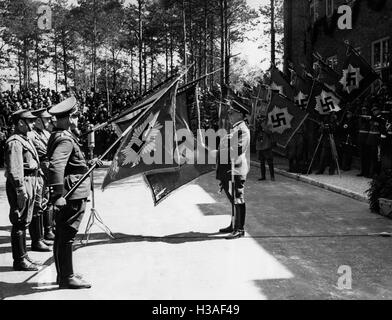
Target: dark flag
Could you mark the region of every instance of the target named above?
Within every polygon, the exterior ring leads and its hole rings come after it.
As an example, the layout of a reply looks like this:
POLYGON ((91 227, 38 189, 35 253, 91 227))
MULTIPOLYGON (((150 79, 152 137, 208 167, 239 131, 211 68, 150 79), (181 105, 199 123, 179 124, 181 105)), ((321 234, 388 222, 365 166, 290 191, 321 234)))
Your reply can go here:
POLYGON ((156 93, 156 98, 149 108, 144 110, 141 114, 128 130, 119 147, 103 182, 102 189, 106 188, 110 183, 142 173, 156 171, 172 170, 179 166, 179 157, 176 138, 175 118, 175 108, 178 79, 176 79, 163 89, 156 93))
POLYGON ((129 125, 133 123, 141 113, 152 106, 161 95, 165 91, 173 85, 173 78, 170 78, 158 86, 154 91, 148 93, 132 106, 127 109, 118 116, 116 120, 111 123, 115 129, 118 136, 120 136, 129 126, 129 125))
POLYGON ((352 101, 356 99, 361 95, 370 87, 373 82, 380 78, 378 75, 372 68, 353 48, 349 47, 346 60, 343 67, 343 75, 340 81, 343 87, 344 97, 347 101, 352 101))
POLYGON ((294 91, 289 82, 281 71, 274 66, 272 66, 271 69, 271 78, 270 87, 273 92, 278 93, 282 95, 287 97, 288 99, 293 100, 294 98, 294 91))
POLYGON ((270 125, 275 139, 279 147, 286 148, 288 144, 296 132, 306 119, 309 114, 295 106, 293 102, 281 95, 277 94, 273 94, 267 113, 268 125, 270 125))
POLYGON ((315 70, 316 75, 316 79, 323 83, 333 91, 335 91, 338 95, 342 95, 342 86, 340 82, 340 80, 341 76, 325 62, 323 58, 320 54, 316 52, 313 55, 316 60, 316 65, 318 66, 317 70, 315 70))
POLYGON ((193 145, 189 145, 189 141, 179 141, 178 144, 180 153, 183 155, 184 163, 174 171, 169 172, 147 173, 144 176, 152 192, 154 204, 157 205, 166 198, 174 191, 204 174, 208 173, 214 170, 215 164, 208 164, 208 150, 200 142, 196 135, 200 134, 200 117, 199 106, 197 96, 197 88, 195 87, 184 91, 177 96, 176 117, 176 125, 177 129, 182 129, 189 133, 189 137, 193 136, 193 145))

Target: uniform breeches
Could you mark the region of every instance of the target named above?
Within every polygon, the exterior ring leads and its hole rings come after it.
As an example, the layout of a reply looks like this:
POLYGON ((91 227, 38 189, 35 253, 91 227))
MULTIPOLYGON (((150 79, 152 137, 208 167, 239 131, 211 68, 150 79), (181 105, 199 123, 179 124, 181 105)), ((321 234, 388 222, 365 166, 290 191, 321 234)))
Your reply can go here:
POLYGON ((45 211, 47 208, 47 206, 49 198, 49 190, 47 186, 47 184, 44 177, 40 175, 40 176, 37 177, 37 190, 36 194, 35 201, 34 215, 38 215, 45 211))
POLYGON ((78 200, 69 200, 66 205, 60 211, 55 213, 56 231, 56 240, 60 243, 73 243, 76 235, 79 229, 79 227, 84 215, 86 206, 86 199, 80 199, 78 200))
POLYGON ((222 189, 224 190, 226 195, 232 204, 234 200, 234 204, 243 204, 245 203, 244 192, 244 186, 246 181, 246 177, 244 176, 234 176, 235 185, 234 188, 234 199, 231 190, 231 182, 230 180, 226 180, 221 182, 222 189))
POLYGON ((24 179, 24 185, 26 193, 27 198, 23 207, 24 208, 19 208, 17 202, 17 194, 15 189, 11 182, 12 181, 7 180, 6 185, 6 191, 10 209, 9 217, 11 224, 19 230, 26 230, 31 222, 33 214, 36 193, 37 179, 35 176, 25 176, 24 179))

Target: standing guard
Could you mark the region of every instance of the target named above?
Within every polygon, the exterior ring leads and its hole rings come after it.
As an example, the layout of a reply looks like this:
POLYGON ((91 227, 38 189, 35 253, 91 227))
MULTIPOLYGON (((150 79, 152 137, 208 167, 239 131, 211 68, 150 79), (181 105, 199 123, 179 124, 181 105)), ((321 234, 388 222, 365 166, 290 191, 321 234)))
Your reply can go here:
POLYGON ((358 124, 358 143, 360 159, 361 167, 360 173, 356 176, 361 177, 368 177, 370 173, 369 174, 369 170, 370 162, 367 147, 367 140, 369 135, 370 117, 368 109, 366 106, 362 106, 361 111, 361 115, 359 115, 358 124))
POLYGON ((245 122, 245 116, 251 112, 247 107, 232 100, 228 112, 229 120, 232 127, 231 133, 223 137, 220 146, 217 157, 217 173, 216 177, 220 182, 221 189, 224 190, 234 209, 232 213, 232 223, 226 228, 218 230, 222 233, 231 233, 226 239, 235 239, 245 236, 244 228, 246 213, 246 208, 244 194, 244 189, 247 176, 250 169, 250 132, 245 122), (230 194, 230 184, 234 178, 234 189, 230 194))
POLYGON ((381 170, 381 141, 386 138, 386 120, 382 117, 380 109, 378 106, 374 105, 371 110, 373 114, 371 118, 370 123, 369 134, 367 140, 367 152, 369 153, 370 163, 370 171, 371 177, 380 174, 381 170))
POLYGON ((48 182, 50 194, 50 203, 54 205, 54 210, 56 229, 54 245, 54 257, 57 273, 57 281, 60 287, 64 289, 76 289, 89 288, 92 286, 79 276, 74 275, 72 258, 73 252, 73 244, 85 211, 87 199, 90 191, 90 179, 88 178, 71 194, 69 198, 65 199, 64 196, 72 187, 88 170, 87 164, 77 139, 72 132, 77 127, 79 114, 77 108, 77 102, 75 97, 71 97, 49 109, 50 114, 56 116, 56 126, 53 130, 48 143, 47 155, 49 160, 48 177, 48 182))
POLYGON ((49 162, 46 155, 47 151, 47 146, 50 134, 47 129, 49 128, 51 115, 44 109, 33 111, 32 114, 37 117, 33 131, 30 132, 30 137, 35 146, 39 156, 40 164, 40 169, 38 177, 38 186, 35 207, 32 221, 29 228, 32 244, 32 251, 42 251, 40 252, 52 251, 51 247, 49 247, 50 243, 44 240, 54 240, 54 235, 52 231, 53 219, 51 218, 52 212, 49 208, 48 204, 49 198, 49 191, 47 185, 47 178, 49 162))
POLYGON ((8 200, 10 207, 10 213, 9 217, 12 225, 11 234, 11 239, 13 262, 13 268, 17 271, 35 271, 39 270, 38 263, 31 260, 27 253, 26 244, 26 231, 30 224, 32 219, 35 201, 37 185, 37 179, 39 167, 39 158, 36 150, 33 144, 28 138, 27 133, 33 129, 34 122, 36 118, 27 110, 22 109, 12 114, 12 116, 15 127, 15 134, 10 137, 6 142, 5 162, 6 168, 5 174, 6 178, 6 191, 8 200))

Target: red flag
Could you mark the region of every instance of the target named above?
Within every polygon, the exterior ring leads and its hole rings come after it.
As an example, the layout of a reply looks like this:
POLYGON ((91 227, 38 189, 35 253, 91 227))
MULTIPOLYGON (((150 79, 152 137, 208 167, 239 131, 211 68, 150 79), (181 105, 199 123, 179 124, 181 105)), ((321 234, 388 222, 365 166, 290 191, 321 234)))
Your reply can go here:
POLYGON ((277 94, 273 94, 267 113, 268 125, 270 125, 274 135, 275 141, 277 141, 278 146, 285 148, 288 144, 296 132, 306 119, 309 115, 304 111, 295 106, 293 102, 281 95, 277 94))
POLYGON ((175 123, 174 119, 175 115, 175 99, 177 90, 178 78, 170 83, 170 85, 159 91, 156 95, 157 99, 152 104, 152 106, 145 110, 131 127, 123 139, 119 148, 116 153, 102 185, 103 189, 113 182, 119 180, 145 172, 171 170, 179 166, 179 158, 177 144, 175 123))

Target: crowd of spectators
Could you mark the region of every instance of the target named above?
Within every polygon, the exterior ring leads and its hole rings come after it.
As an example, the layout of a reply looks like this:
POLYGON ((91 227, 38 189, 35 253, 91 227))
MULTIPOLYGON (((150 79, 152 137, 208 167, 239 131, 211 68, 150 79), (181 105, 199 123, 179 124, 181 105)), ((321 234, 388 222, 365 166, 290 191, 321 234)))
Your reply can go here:
MULTIPOLYGON (((108 97, 106 92, 98 92, 94 90, 73 90, 57 92, 49 89, 42 89, 32 88, 23 90, 13 90, 0 91, 0 167, 4 166, 4 147, 6 139, 13 133, 13 127, 11 119, 12 113, 20 109, 24 109, 35 110, 43 108, 48 108, 60 102, 71 95, 75 95, 78 98, 81 115, 79 122, 81 132, 87 132, 90 125, 94 125, 105 122, 110 116, 118 113, 130 106, 136 98, 136 94, 128 90, 124 90, 114 93, 109 91, 109 98, 111 110, 108 109, 108 97)), ((105 148, 117 137, 111 126, 107 127, 96 133, 96 144, 94 152, 96 156, 103 153, 105 148)), ((86 136, 82 137, 86 140, 86 136)))

